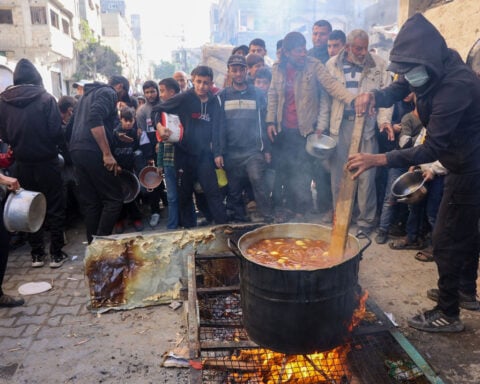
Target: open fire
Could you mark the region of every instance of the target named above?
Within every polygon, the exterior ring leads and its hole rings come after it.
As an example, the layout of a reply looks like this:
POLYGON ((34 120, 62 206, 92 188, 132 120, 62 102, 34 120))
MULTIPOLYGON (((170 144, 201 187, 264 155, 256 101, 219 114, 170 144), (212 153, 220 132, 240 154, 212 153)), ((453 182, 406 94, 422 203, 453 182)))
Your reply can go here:
MULTIPOLYGON (((226 383, 258 383, 277 384, 281 383, 290 384, 314 384, 318 383, 339 384, 353 384, 355 380, 347 364, 347 356, 351 348, 350 344, 346 343, 329 351, 303 355, 288 355, 263 348, 243 349, 230 356, 226 356, 220 359, 205 359, 202 367, 213 369, 229 368, 230 372, 226 383)), ((351 332, 362 321, 366 312, 366 301, 369 295, 365 292, 359 300, 359 304, 348 328, 351 332)))

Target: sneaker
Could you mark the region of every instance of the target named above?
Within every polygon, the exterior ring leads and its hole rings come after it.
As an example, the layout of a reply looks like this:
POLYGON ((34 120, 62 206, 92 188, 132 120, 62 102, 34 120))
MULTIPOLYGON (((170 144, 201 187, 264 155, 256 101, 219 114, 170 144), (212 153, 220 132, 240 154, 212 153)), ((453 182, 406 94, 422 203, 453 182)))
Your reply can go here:
POLYGON ((124 231, 124 221, 122 220, 117 221, 117 222, 114 227, 114 233, 117 234, 122 234, 124 231))
POLYGON ((0 295, 0 307, 15 307, 23 305, 25 302, 23 298, 16 299, 8 295, 4 294, 0 295))
POLYGON ((388 239, 388 235, 387 231, 381 230, 383 229, 379 229, 377 234, 375 238, 375 242, 378 244, 384 244, 386 243, 388 239))
POLYGON ((442 332, 460 332, 464 330, 464 324, 460 320, 458 316, 448 316, 443 313, 440 309, 432 309, 419 314, 413 317, 408 320, 408 325, 411 327, 422 331, 439 333, 442 332))
POLYGON ((51 260, 49 265, 50 267, 51 268, 58 268, 62 266, 64 262, 68 259, 68 255, 65 252, 61 251, 58 254, 54 255, 51 256, 51 260))
POLYGON ((133 225, 136 231, 140 231, 144 230, 144 226, 142 220, 138 219, 133 221, 133 225))
POLYGON ((150 219, 149 224, 151 227, 156 227, 154 226, 158 225, 160 217, 160 214, 156 213, 155 213, 153 214, 152 214, 150 219))
POLYGON ((33 254, 32 257, 32 267, 35 268, 39 268, 44 266, 44 262, 45 254, 39 255, 41 254, 33 254))
MULTIPOLYGON (((463 293, 459 291, 459 306, 464 309, 472 311, 480 311, 480 302, 477 300, 476 295, 470 295, 463 293)), ((439 294, 439 289, 428 289, 427 292, 427 297, 433 301, 438 302, 439 294)))

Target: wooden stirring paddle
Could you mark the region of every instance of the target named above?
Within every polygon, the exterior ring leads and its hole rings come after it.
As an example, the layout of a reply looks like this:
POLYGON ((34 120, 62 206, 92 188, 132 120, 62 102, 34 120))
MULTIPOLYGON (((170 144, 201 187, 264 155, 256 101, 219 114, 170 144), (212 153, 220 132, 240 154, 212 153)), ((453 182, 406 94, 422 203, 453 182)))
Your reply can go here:
MULTIPOLYGON (((345 167, 344 169, 336 204, 335 208, 333 225, 328 253, 331 257, 338 258, 339 263, 343 258, 348 237, 348 231, 351 218, 358 181, 358 179, 352 180, 351 174, 345 167)), ((349 155, 360 152, 361 140, 363 134, 365 119, 365 115, 356 116, 353 130, 352 137, 349 149, 349 155)))

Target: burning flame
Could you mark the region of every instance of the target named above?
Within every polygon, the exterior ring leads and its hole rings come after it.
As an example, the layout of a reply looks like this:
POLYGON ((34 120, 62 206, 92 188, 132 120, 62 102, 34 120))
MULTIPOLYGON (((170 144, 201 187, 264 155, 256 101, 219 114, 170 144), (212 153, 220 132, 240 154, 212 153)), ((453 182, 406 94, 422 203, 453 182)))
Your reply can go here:
POLYGON ((359 303, 358 307, 354 310, 354 313, 350 324, 348 328, 351 333, 360 323, 364 317, 366 313, 366 302, 368 298, 368 291, 365 291, 361 297, 359 299, 359 303))
POLYGON ((259 349, 243 350, 236 356, 232 356, 232 361, 239 361, 252 363, 258 366, 258 371, 254 373, 241 374, 237 373, 232 374, 236 382, 247 382, 254 377, 258 379, 261 377, 261 382, 269 384, 285 383, 308 384, 313 384, 321 382, 339 382, 344 377, 349 377, 350 373, 345 365, 346 357, 350 349, 350 345, 344 345, 327 352, 317 353, 306 355, 287 355, 275 352, 265 349, 259 349))
MULTIPOLYGON (((313 384, 321 382, 330 383, 340 383, 345 378, 349 381, 352 375, 347 365, 347 356, 351 348, 349 343, 337 347, 329 351, 305 355, 287 355, 266 349, 256 349, 242 350, 236 355, 230 357, 232 363, 239 363, 247 364, 248 367, 257 367, 254 372, 245 372, 241 373, 235 372, 231 374, 235 383, 247 383, 251 380, 261 380, 262 383, 273 384, 283 383, 288 384, 313 384)), ((359 304, 353 315, 351 322, 348 327, 349 331, 353 331, 354 328, 358 326, 366 313, 366 302, 369 294, 366 291, 359 299, 359 304)))

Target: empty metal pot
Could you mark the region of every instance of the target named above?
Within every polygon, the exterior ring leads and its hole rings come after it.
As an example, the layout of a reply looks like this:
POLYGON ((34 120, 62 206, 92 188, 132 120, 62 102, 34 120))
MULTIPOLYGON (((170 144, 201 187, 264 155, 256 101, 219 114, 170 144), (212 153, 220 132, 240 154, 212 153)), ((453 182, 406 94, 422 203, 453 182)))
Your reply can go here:
POLYGON ((129 203, 135 200, 138 195, 140 191, 140 184, 138 179, 136 175, 131 172, 126 170, 122 170, 118 175, 120 179, 123 194, 124 198, 123 203, 129 203))
POLYGON ((336 141, 331 137, 324 134, 318 135, 315 132, 307 137, 306 147, 306 151, 311 155, 320 159, 325 160, 329 158, 335 151, 336 145, 336 141))
POLYGON ((33 233, 38 231, 41 227, 45 217, 47 204, 45 197, 42 193, 20 189, 17 191, 13 192, 8 195, 5 205, 3 215, 4 224, 6 229, 11 232, 19 231, 33 233))
POLYGON ((142 186, 145 187, 148 192, 151 192, 161 184, 162 180, 162 176, 158 173, 158 169, 154 166, 145 166, 139 173, 139 181, 142 186))
POLYGON ((396 179, 392 185, 391 190, 392 194, 398 202, 409 204, 415 204, 419 202, 424 199, 428 192, 426 187, 424 186, 425 180, 422 174, 422 171, 416 171, 412 172, 407 172, 403 174, 396 179))

